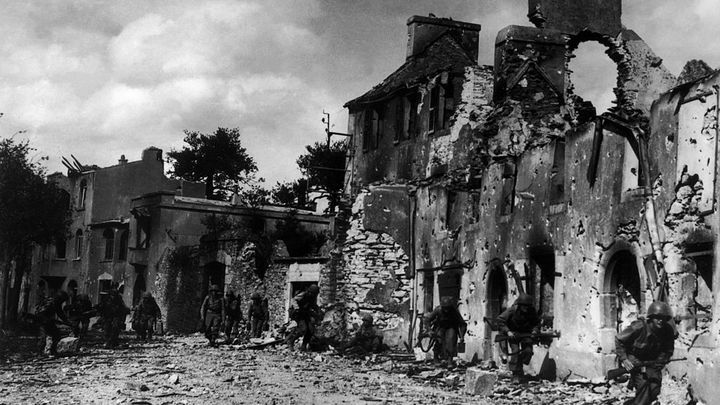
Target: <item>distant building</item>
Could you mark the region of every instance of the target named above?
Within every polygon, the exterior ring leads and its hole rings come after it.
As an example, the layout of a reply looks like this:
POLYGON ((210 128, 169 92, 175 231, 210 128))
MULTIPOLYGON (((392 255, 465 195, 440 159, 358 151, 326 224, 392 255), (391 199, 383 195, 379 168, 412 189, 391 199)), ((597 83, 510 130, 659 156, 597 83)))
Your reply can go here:
MULTIPOLYGON (((117 165, 101 168, 95 166, 69 172, 67 176, 57 173, 48 177, 69 193, 72 212, 70 232, 66 240, 57 240, 54 244, 38 247, 33 257, 31 290, 29 295, 31 299, 40 291, 77 289, 81 293, 87 293, 95 303, 99 293, 110 288, 112 283, 125 284, 134 273, 134 268, 128 261, 132 199, 139 195, 151 192, 165 190, 182 195, 194 197, 204 197, 204 185, 166 178, 162 150, 151 146, 143 151, 141 160, 128 162, 123 155, 117 165)), ((124 291, 128 298, 129 291, 124 291)))

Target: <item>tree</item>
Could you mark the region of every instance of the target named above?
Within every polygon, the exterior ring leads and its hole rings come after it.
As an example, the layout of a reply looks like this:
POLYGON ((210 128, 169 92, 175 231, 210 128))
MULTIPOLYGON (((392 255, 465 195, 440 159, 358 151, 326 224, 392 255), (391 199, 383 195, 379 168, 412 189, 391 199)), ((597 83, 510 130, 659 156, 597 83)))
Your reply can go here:
POLYGON ((307 179, 300 179, 295 181, 282 183, 278 182, 276 184, 270 192, 271 201, 276 204, 299 209, 305 209, 309 208, 307 197, 307 179))
POLYGON ((339 141, 329 145, 321 142, 317 142, 313 145, 306 146, 307 153, 303 154, 297 159, 297 163, 301 171, 308 179, 308 186, 310 191, 318 192, 320 197, 326 197, 329 202, 328 211, 333 212, 341 200, 344 187, 345 169, 345 162, 348 145, 346 141, 339 141))
POLYGON ((254 160, 241 145, 239 128, 224 128, 220 127, 212 134, 205 134, 195 131, 184 130, 185 136, 184 141, 187 145, 180 150, 171 150, 168 154, 168 161, 172 166, 169 174, 177 178, 192 181, 204 181, 206 186, 206 197, 210 199, 227 199, 243 185, 252 180, 258 169, 254 160))
POLYGON ((27 141, 17 142, 11 138, 0 140, 0 214, 0 280, 0 328, 4 328, 15 317, 23 274, 28 266, 30 255, 34 244, 47 244, 67 237, 70 220, 70 195, 52 182, 48 182, 45 176, 45 171, 40 162, 48 158, 41 158, 39 162, 31 160, 30 153, 34 151, 27 141), (12 272, 14 272, 14 284, 10 285, 12 272))

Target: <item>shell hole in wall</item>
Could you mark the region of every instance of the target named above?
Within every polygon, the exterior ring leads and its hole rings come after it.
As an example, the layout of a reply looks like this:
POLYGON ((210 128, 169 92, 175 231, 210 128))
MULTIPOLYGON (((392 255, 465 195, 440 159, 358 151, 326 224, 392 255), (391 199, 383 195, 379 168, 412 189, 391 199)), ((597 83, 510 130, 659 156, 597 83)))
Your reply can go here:
POLYGON ((605 52, 607 47, 597 42, 590 41, 580 43, 578 47, 573 53, 574 57, 570 61, 568 66, 570 70, 570 82, 574 88, 572 92, 595 107, 596 116, 606 112, 613 106, 616 99, 614 89, 617 85, 618 74, 616 65, 605 52))

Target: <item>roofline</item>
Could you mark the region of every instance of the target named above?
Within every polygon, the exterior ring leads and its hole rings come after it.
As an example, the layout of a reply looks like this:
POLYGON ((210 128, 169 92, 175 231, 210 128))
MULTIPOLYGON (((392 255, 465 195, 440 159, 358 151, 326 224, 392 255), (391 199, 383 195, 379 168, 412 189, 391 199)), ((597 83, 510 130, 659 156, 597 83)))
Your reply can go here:
POLYGON ((415 15, 410 17, 407 21, 407 25, 414 23, 422 23, 461 29, 477 31, 481 31, 481 25, 476 23, 471 23, 453 20, 449 18, 442 18, 422 16, 415 15))

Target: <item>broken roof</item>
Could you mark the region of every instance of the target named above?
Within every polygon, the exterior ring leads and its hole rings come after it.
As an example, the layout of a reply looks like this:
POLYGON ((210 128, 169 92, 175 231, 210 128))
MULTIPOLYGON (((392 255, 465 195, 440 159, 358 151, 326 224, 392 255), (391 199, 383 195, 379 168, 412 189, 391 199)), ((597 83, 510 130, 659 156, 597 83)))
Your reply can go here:
POLYGON ((411 88, 433 76, 444 71, 451 71, 462 72, 466 66, 477 64, 453 37, 451 32, 442 35, 428 46, 425 50, 410 58, 399 68, 378 85, 359 97, 347 102, 344 107, 349 108, 354 106, 382 101, 390 97, 399 90, 411 88))

